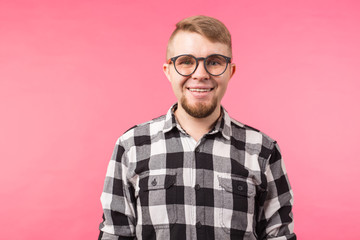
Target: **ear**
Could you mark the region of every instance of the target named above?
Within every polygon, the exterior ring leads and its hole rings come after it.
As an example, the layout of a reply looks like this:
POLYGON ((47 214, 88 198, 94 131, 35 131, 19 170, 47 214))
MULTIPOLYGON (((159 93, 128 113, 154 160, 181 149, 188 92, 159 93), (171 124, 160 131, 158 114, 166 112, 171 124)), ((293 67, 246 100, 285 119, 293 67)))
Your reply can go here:
POLYGON ((230 63, 230 80, 236 71, 236 67, 235 63, 230 63))
POLYGON ((167 77, 169 81, 171 81, 170 76, 170 68, 169 64, 165 63, 163 65, 163 71, 166 76, 167 77))

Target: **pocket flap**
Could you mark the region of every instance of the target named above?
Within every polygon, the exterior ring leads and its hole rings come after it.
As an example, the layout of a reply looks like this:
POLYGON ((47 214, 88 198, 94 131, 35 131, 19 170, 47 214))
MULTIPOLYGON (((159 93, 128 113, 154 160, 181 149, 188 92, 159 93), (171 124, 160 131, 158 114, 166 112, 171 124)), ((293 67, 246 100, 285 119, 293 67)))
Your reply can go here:
POLYGON ((245 179, 235 178, 237 179, 231 178, 224 178, 219 176, 218 178, 220 186, 224 188, 227 191, 235 194, 244 196, 249 197, 251 197, 255 195, 255 185, 246 181, 245 179))
POLYGON ((175 184, 176 180, 176 174, 170 175, 160 174, 162 175, 147 175, 147 176, 140 179, 139 184, 140 189, 144 191, 160 189, 166 189, 170 187, 175 184))

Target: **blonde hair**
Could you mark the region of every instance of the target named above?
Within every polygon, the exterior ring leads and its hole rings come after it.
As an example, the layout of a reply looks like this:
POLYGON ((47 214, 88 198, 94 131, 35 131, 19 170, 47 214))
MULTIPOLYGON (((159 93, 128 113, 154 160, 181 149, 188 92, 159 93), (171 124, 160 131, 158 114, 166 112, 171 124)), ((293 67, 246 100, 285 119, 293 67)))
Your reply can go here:
POLYGON ((189 17, 180 21, 176 24, 176 28, 173 32, 168 42, 167 55, 169 51, 169 46, 171 42, 175 36, 179 31, 184 31, 197 33, 205 37, 209 40, 213 42, 219 42, 224 44, 228 46, 231 55, 232 54, 231 35, 225 25, 220 21, 214 18, 206 16, 199 15, 195 16, 189 17))

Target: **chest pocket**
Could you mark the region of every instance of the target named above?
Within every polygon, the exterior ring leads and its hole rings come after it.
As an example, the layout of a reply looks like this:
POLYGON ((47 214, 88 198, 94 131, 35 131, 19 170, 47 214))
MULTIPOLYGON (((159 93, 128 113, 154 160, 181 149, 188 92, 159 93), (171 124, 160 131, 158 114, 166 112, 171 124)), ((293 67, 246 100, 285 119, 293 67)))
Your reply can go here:
POLYGON ((138 219, 139 220, 138 224, 147 225, 153 225, 154 228, 168 228, 170 224, 175 223, 177 219, 176 208, 176 174, 165 174, 153 175, 148 173, 140 176, 139 183, 139 193, 138 202, 137 206, 139 214, 138 219))
POLYGON ((254 197, 256 193, 256 189, 254 184, 244 178, 233 178, 235 177, 227 178, 222 177, 218 177, 220 187, 222 190, 222 208, 220 212, 221 225, 226 232, 230 233, 230 229, 234 229, 239 230, 244 232, 244 234, 249 233, 253 231, 253 225, 254 209, 255 201, 254 197))

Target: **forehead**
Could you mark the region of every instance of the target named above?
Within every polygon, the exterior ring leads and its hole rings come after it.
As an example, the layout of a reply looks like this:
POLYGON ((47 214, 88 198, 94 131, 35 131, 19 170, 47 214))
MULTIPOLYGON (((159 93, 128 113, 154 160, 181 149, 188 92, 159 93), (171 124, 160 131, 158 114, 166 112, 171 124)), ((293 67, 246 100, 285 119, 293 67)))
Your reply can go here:
POLYGON ((173 38, 169 43, 168 50, 168 57, 171 57, 183 54, 191 54, 197 57, 203 57, 207 56, 211 54, 216 54, 229 55, 230 51, 227 45, 219 42, 213 42, 201 35, 197 33, 181 31, 180 30, 173 38))

